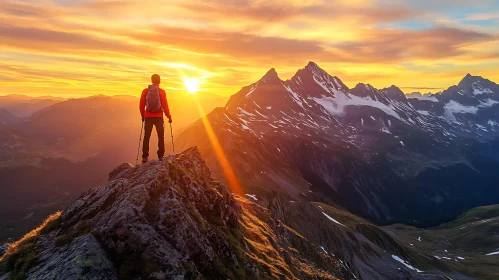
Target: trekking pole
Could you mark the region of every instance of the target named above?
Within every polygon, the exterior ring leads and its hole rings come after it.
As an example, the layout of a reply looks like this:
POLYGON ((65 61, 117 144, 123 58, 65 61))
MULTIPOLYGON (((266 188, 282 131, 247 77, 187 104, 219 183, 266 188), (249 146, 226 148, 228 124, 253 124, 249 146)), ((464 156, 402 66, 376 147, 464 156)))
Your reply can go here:
POLYGON ((142 121, 142 125, 140 135, 138 148, 137 153, 136 162, 136 166, 138 163, 138 161, 140 149, 142 138, 142 134, 144 125, 144 121, 142 121))
POLYGON ((175 155, 174 140, 173 131, 172 127, 172 123, 170 123, 171 136, 172 140, 172 146, 174 159, 175 161, 175 155))

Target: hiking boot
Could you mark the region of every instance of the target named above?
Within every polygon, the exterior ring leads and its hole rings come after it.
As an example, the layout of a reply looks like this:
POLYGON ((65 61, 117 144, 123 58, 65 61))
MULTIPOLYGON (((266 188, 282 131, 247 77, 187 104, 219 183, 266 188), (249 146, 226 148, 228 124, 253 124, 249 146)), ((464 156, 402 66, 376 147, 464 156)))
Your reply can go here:
POLYGON ((142 163, 147 163, 148 162, 148 158, 142 158, 142 163))

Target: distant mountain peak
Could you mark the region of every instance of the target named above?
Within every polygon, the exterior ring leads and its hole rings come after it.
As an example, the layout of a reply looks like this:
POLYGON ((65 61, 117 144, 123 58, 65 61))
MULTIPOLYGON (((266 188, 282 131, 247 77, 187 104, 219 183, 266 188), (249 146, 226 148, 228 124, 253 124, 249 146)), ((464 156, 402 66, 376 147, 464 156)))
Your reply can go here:
POLYGON ((354 89, 359 90, 364 90, 362 89, 370 90, 374 90, 374 87, 369 84, 359 83, 354 87, 354 89))
POLYGON ((405 96, 408 98, 422 98, 423 96, 424 95, 420 92, 413 92, 409 93, 405 96))
POLYGON ((474 76, 469 73, 459 82, 458 86, 468 86, 474 81, 478 80, 482 80, 483 78, 479 76, 474 76))
POLYGON ((310 61, 305 67, 304 69, 316 75, 324 74, 329 75, 328 73, 317 64, 314 62, 310 61))
POLYGON ((331 94, 330 89, 345 91, 348 91, 349 89, 339 78, 335 76, 331 76, 328 72, 321 68, 314 62, 310 61, 304 68, 298 70, 295 75, 291 79, 291 81, 301 86, 318 87, 322 88, 314 93, 308 93, 309 96, 312 95, 320 96, 324 90, 330 94, 331 94))
POLYGON ((385 93, 390 99, 399 101, 403 101, 407 99, 407 98, 404 93, 401 89, 394 85, 391 86, 382 90, 381 91, 385 93))
POLYGON ((313 62, 314 61, 309 61, 305 68, 317 68, 321 69, 320 68, 317 63, 313 62))
POLYGON ((272 81, 277 81, 281 82, 281 80, 278 75, 275 69, 276 68, 272 68, 267 71, 267 72, 260 80, 261 82, 272 81))
POLYGON ((459 91, 458 93, 464 93, 470 96, 475 96, 485 94, 491 94, 499 89, 499 85, 487 79, 480 76, 474 76, 468 73, 459 83, 457 87, 459 91))

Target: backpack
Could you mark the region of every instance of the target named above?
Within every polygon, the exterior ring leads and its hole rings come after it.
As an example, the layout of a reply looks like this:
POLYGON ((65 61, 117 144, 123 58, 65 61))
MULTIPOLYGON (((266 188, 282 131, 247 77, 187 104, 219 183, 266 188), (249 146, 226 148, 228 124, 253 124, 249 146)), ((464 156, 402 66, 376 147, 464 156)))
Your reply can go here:
POLYGON ((153 113, 163 112, 161 101, 161 97, 159 91, 159 86, 149 85, 148 87, 148 91, 146 95, 146 111, 153 113))

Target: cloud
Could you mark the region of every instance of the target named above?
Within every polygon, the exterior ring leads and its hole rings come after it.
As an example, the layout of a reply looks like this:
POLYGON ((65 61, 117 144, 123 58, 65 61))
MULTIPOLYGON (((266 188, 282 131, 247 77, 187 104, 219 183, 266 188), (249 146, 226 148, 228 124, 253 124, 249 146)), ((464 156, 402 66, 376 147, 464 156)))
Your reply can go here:
POLYGON ((0 92, 15 87, 15 81, 24 79, 24 85, 39 86, 41 80, 46 85, 77 85, 80 93, 91 87, 93 92, 110 88, 121 93, 141 87, 134 84, 146 82, 151 72, 160 72, 172 87, 180 88, 182 76, 205 77, 204 90, 226 95, 234 93, 239 87, 252 83, 272 67, 289 76, 311 59, 345 78, 348 83, 370 82, 382 87, 394 83, 393 78, 409 88, 415 78, 431 87, 439 87, 457 76, 453 71, 466 73, 468 67, 493 76, 494 62, 498 60, 499 47, 496 29, 470 24, 467 20, 493 20, 496 15, 492 11, 491 1, 481 0, 472 3, 464 0, 451 1, 409 0, 395 1, 379 0, 332 1, 312 0, 268 1, 256 0, 201 1, 193 0, 96 1, 92 0, 62 1, 41 0, 35 1, 4 0, 0 2, 0 15, 4 23, 0 26, 0 75, 3 81, 0 92), (438 71, 452 71, 445 80, 438 71))
POLYGON ((499 13, 479 13, 477 14, 473 14, 465 18, 467 19, 465 20, 480 21, 499 20, 499 13))
MULTIPOLYGON (((154 56, 157 50, 145 47, 146 46, 126 42, 126 41, 108 38, 104 38, 94 35, 83 34, 75 32, 65 32, 39 28, 35 27, 30 28, 22 27, 18 27, 7 24, 0 26, 0 37, 2 37, 1 46, 11 49, 22 49, 34 52, 60 52, 78 54, 98 51, 119 54, 125 54, 145 58, 154 56)), ((96 54, 88 54, 89 57, 96 54)))
POLYGON ((428 29, 418 30, 398 30, 390 29, 373 31, 360 41, 336 44, 331 46, 331 51, 336 53, 340 56, 340 60, 356 62, 378 62, 392 63, 397 62, 401 63, 410 59, 443 59, 460 55, 466 53, 463 47, 488 41, 492 41, 498 39, 493 35, 474 31, 455 28, 441 27, 433 27, 428 29))
POLYGON ((403 89, 420 90, 441 90, 444 88, 433 87, 417 86, 408 86, 404 87, 400 87, 403 89))

